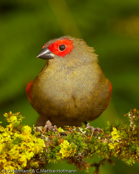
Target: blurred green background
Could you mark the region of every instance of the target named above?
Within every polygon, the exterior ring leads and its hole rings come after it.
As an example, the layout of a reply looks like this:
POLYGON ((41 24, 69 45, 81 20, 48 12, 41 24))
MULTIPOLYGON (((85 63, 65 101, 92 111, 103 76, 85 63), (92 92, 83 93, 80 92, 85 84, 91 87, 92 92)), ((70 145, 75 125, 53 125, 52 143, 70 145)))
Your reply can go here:
MULTIPOLYGON (((36 57, 42 46, 51 39, 66 35, 82 38, 91 46, 95 48, 95 52, 99 55, 99 63, 107 78, 109 78, 112 84, 113 88, 112 98, 109 106, 102 116, 91 124, 95 127, 104 127, 107 121, 114 122, 118 120, 129 122, 124 118, 123 114, 134 108, 139 108, 139 65, 139 0, 120 0, 122 1, 113 0, 47 0, 35 1, 31 0, 0 0, 0 116, 4 125, 6 123, 3 117, 3 113, 11 111, 16 112, 20 111, 22 115, 26 117, 23 122, 23 124, 34 125, 38 115, 29 103, 25 93, 25 88, 28 82, 36 77, 45 64, 45 60, 37 59, 36 57)), ((139 173, 139 166, 137 163, 132 167, 127 166, 123 162, 116 160, 115 167, 107 164, 101 168, 101 174, 122 174, 139 173)), ((54 165, 49 165, 48 168, 63 169, 77 169, 72 165, 68 165, 65 163, 61 163, 54 165)), ((89 169, 89 173, 92 173, 93 169, 89 169)), ((84 173, 84 171, 78 171, 78 173, 84 173)))

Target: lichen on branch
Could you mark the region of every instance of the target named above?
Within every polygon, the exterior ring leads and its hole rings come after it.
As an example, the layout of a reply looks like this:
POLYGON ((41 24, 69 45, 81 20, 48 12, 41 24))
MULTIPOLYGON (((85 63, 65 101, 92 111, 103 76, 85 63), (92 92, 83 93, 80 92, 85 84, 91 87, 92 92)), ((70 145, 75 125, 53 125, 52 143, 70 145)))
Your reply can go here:
POLYGON ((91 167, 95 167, 95 173, 98 173, 100 165, 104 165, 106 161, 113 164, 113 157, 117 157, 124 162, 129 165, 133 165, 135 162, 139 163, 139 128, 138 124, 139 116, 139 110, 134 109, 124 115, 129 119, 129 125, 121 122, 117 122, 113 125, 108 122, 106 127, 103 130, 99 128, 93 128, 88 124, 81 127, 69 126, 65 126, 63 130, 63 128, 58 128, 49 121, 48 120, 43 128, 42 126, 36 127, 31 127, 27 125, 22 125, 21 123, 23 118, 18 111, 18 113, 13 113, 11 112, 3 114, 9 124, 5 127, 0 126, 0 171, 2 171, 13 170, 13 174, 14 174, 14 170, 33 169, 42 168, 49 163, 55 163, 62 160, 66 160, 70 164, 74 163, 77 168, 81 170, 83 169, 87 171, 91 167), (89 164, 86 160, 88 158, 93 158, 94 154, 100 157, 100 161, 96 163, 89 164))

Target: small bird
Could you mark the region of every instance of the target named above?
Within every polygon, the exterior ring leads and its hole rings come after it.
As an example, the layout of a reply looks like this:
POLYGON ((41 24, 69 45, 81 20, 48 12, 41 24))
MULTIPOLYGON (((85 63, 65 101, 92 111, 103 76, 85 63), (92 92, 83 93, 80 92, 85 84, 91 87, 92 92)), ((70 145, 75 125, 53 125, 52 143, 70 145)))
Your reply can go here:
POLYGON ((41 58, 46 60, 46 64, 37 77, 32 81, 27 84, 26 90, 27 96, 31 105, 40 115, 37 121, 37 126, 44 126, 46 121, 50 120, 54 126, 55 125, 62 127, 65 125, 74 126, 81 126, 81 122, 91 121, 95 119, 100 116, 102 112, 106 109, 109 103, 111 97, 112 87, 110 81, 106 79, 104 74, 98 64, 98 60, 97 56, 94 52, 93 48, 88 46, 82 39, 75 38, 70 36, 64 36, 57 39, 51 40, 45 44, 40 52, 37 57, 41 58))

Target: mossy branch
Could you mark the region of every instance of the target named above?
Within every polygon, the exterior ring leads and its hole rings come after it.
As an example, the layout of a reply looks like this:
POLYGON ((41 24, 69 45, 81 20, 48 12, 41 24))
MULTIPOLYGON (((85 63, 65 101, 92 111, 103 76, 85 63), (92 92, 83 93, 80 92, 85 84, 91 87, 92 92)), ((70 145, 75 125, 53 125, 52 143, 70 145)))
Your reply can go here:
POLYGON ((124 115, 129 119, 129 124, 120 123, 118 122, 113 125, 108 123, 105 129, 103 130, 99 128, 94 128, 89 125, 80 127, 71 127, 67 126, 63 129, 52 125, 50 121, 47 121, 45 127, 34 127, 32 128, 27 125, 21 125, 23 117, 18 113, 14 113, 10 112, 4 114, 9 124, 5 128, 0 125, 0 171, 3 171, 3 173, 8 173, 10 169, 14 174, 14 170, 32 169, 43 168, 46 164, 51 163, 55 163, 62 160, 66 160, 70 164, 74 163, 77 168, 81 170, 87 170, 91 167, 95 167, 95 173, 99 173, 99 167, 107 161, 112 164, 113 162, 113 157, 117 157, 124 162, 129 165, 131 165, 138 161, 139 164, 139 127, 137 123, 139 119, 139 111, 135 109, 124 115), (88 158, 93 158, 94 155, 98 155, 100 157, 100 161, 96 163, 89 164, 86 160, 88 158))

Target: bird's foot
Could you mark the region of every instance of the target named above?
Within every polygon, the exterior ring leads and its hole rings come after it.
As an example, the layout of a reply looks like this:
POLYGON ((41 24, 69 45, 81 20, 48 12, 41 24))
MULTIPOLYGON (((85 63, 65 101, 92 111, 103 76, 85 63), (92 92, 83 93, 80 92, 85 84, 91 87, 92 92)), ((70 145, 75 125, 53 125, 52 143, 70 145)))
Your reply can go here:
POLYGON ((86 129, 88 129, 92 132, 91 137, 93 136, 97 137, 99 133, 105 132, 102 130, 102 129, 97 127, 97 128, 92 127, 94 126, 90 126, 89 122, 88 124, 87 122, 86 129))
POLYGON ((52 132, 56 132, 57 130, 57 126, 55 124, 54 127, 49 119, 48 122, 47 120, 43 128, 43 131, 47 132, 51 131, 52 132))

